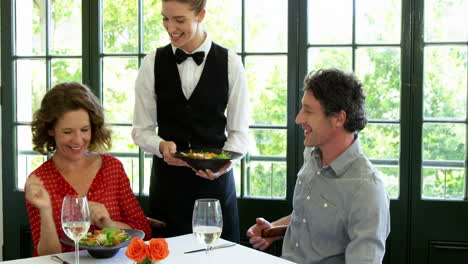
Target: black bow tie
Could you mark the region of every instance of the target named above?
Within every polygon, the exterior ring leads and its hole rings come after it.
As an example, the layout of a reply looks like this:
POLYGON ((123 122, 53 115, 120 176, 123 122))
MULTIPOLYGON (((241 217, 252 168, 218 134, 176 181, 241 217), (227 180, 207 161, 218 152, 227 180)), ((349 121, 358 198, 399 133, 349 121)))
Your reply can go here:
POLYGON ((205 53, 203 51, 192 53, 194 54, 188 54, 183 51, 180 49, 176 49, 175 56, 177 64, 179 64, 186 60, 188 56, 189 57, 192 57, 196 64, 199 65, 203 62, 205 53))

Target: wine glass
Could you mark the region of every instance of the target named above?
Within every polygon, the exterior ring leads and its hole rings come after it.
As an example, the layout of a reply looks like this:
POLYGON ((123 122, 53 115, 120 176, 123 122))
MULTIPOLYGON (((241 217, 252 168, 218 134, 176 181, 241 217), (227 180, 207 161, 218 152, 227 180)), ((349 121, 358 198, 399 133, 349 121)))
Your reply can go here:
POLYGON ((193 232, 198 241, 204 245, 206 249, 205 251, 207 255, 211 246, 221 235, 222 231, 223 223, 222 212, 219 200, 215 199, 199 199, 195 201, 193 213, 192 224, 193 232))
POLYGON ((78 195, 68 195, 70 196, 65 196, 62 205, 62 212, 61 217, 62 227, 65 233, 68 237, 74 241, 75 247, 75 264, 79 264, 79 240, 87 233, 90 226, 90 214, 87 197, 78 195))

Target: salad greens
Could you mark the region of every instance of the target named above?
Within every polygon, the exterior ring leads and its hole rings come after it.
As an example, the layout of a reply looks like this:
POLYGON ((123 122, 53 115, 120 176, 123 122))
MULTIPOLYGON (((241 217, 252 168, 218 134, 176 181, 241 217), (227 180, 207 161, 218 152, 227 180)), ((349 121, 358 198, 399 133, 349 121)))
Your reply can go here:
POLYGON ((231 155, 230 154, 223 151, 219 154, 216 154, 212 152, 202 152, 204 151, 198 152, 193 152, 190 148, 189 153, 180 152, 181 155, 185 157, 193 158, 198 159, 231 159, 231 155))
POLYGON ((91 246, 91 247, 96 246, 112 246, 128 240, 132 237, 122 229, 112 227, 108 227, 101 230, 94 230, 92 233, 88 232, 84 237, 80 239, 79 243, 80 245, 91 246))

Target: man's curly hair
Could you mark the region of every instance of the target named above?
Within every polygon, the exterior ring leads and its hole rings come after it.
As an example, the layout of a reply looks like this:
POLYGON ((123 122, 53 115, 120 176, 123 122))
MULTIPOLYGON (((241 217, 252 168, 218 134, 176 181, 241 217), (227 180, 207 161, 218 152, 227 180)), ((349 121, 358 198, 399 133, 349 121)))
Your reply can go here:
POLYGON ((358 80, 354 74, 347 74, 340 70, 333 68, 329 69, 322 69, 308 74, 304 81, 304 86, 303 90, 312 92, 314 96, 320 103, 324 110, 325 115, 328 116, 338 113, 342 110, 348 115, 343 127, 350 132, 355 132, 364 129, 367 123, 367 120, 365 108, 365 96, 362 87, 362 83, 358 80))

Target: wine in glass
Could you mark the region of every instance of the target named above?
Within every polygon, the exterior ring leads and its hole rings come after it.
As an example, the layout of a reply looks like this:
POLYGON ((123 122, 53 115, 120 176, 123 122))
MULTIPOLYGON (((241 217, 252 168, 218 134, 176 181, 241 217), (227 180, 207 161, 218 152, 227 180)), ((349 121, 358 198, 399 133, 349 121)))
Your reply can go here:
POLYGON ((199 242, 205 245, 206 250, 205 251, 207 255, 210 248, 213 243, 220 237, 222 232, 223 224, 222 212, 219 200, 215 199, 199 199, 195 201, 193 213, 192 224, 193 232, 199 242))
POLYGON ((90 226, 90 213, 88 203, 86 196, 74 195, 68 195, 70 196, 65 196, 62 205, 62 212, 61 217, 62 227, 65 233, 68 237, 74 241, 75 247, 75 264, 79 264, 79 240, 87 233, 90 226))

